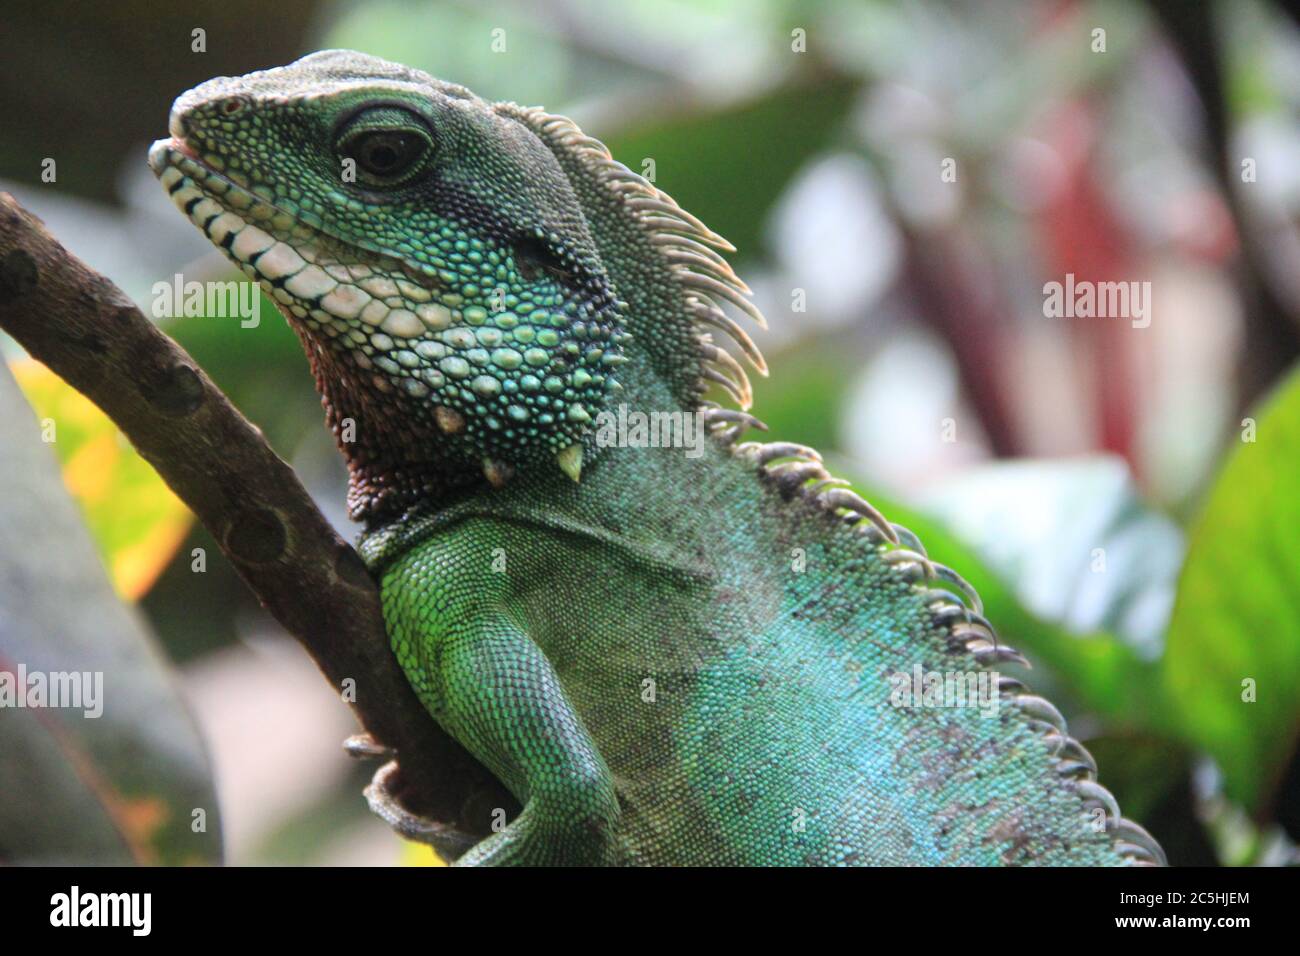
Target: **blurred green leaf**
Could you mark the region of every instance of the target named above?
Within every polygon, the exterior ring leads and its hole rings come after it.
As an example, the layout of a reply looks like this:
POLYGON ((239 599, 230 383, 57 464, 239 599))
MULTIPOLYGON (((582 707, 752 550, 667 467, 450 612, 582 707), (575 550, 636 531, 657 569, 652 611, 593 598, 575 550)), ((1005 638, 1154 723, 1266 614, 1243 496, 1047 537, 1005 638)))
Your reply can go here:
MULTIPOLYGON (((835 447, 838 437, 839 423, 836 415, 827 413, 839 407, 846 389, 861 367, 861 358, 845 346, 841 338, 833 336, 805 336, 778 353, 767 356, 770 366, 778 371, 770 377, 752 376, 754 407, 771 431, 763 440, 776 440, 775 436, 823 450, 835 447)), ((729 401, 722 389, 715 389, 710 397, 724 405, 729 401)))
POLYGON ((841 77, 827 76, 814 83, 781 87, 757 99, 717 111, 652 116, 637 125, 602 138, 616 159, 640 173, 646 160, 653 160, 656 184, 749 257, 760 249, 763 227, 770 207, 778 200, 785 186, 804 164, 834 143, 858 94, 857 84, 841 77))
POLYGON ((1189 550, 1178 585, 1163 671, 1167 693, 1185 735, 1215 758, 1223 773, 1226 794, 1248 808, 1261 811, 1294 748, 1300 723, 1300 621, 1295 610, 1300 578, 1300 373, 1297 369, 1252 415, 1256 440, 1239 442, 1229 455, 1191 532, 1189 550))
POLYGON ((1104 783, 1116 797, 1126 816, 1139 820, 1148 820, 1163 802, 1174 792, 1183 788, 1190 777, 1193 757, 1186 749, 1171 745, 1167 739, 1136 733, 1104 733, 1088 740, 1088 749, 1104 772, 1104 783))
POLYGON ((188 711, 174 689, 168 667, 139 619, 114 593, 75 506, 64 491, 55 458, 40 440, 39 428, 6 366, 0 364, 0 486, 6 490, 0 498, 0 673, 14 699, 0 710, 0 774, 6 797, 0 801, 0 859, 21 863, 211 863, 220 861, 221 843, 217 804, 206 755, 188 711), (25 702, 32 674, 51 682, 58 675, 79 674, 82 692, 75 706, 14 706, 20 693, 25 702), (196 811, 202 811, 203 830, 195 832, 196 811))

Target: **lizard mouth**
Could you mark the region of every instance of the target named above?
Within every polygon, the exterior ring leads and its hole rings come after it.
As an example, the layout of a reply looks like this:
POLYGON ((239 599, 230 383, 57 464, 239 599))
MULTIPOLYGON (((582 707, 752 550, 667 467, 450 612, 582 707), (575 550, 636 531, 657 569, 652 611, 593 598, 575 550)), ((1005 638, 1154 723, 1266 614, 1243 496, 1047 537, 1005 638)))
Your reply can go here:
MULTIPOLYGON (((149 164, 175 205, 250 279, 258 283, 290 323, 319 340, 329 340, 383 392, 395 386, 380 374, 400 376, 404 367, 388 354, 398 349, 405 358, 456 359, 451 375, 470 365, 458 353, 479 343, 464 326, 474 324, 460 312, 461 299, 445 290, 439 276, 407 264, 404 260, 336 238, 314 224, 314 216, 298 215, 247 187, 235 170, 220 170, 181 139, 158 140, 150 147, 149 164)), ((432 367, 419 382, 407 374, 399 386, 418 400, 444 384, 444 372, 432 367)))
MULTIPOLYGON (((174 136, 168 139, 158 141, 155 145, 160 145, 174 152, 197 161, 201 161, 199 154, 183 137, 174 136)), ((151 162, 154 156, 154 150, 150 149, 151 162)), ((155 168, 156 173, 161 171, 155 168)))
MULTIPOLYGON (((362 246, 329 233, 316 214, 271 201, 258 193, 241 173, 217 167, 221 160, 204 156, 181 136, 154 141, 148 153, 148 164, 175 204, 206 237, 251 278, 264 284, 281 305, 289 306, 285 293, 275 294, 309 264, 350 264, 368 273, 374 271, 403 276, 419 286, 432 291, 442 289, 438 275, 410 265, 396 255, 362 246)), ((319 297, 311 294, 322 283, 301 281, 288 290, 310 308, 319 297)))
MULTIPOLYGON (((149 166, 177 205, 214 243, 231 253, 232 247, 224 241, 226 233, 214 234, 214 226, 224 214, 245 224, 256 224, 264 231, 287 241, 292 235, 295 245, 308 244, 326 233, 299 211, 286 208, 257 194, 242 175, 233 171, 228 172, 216 165, 221 161, 204 157, 182 137, 175 136, 153 142, 148 154, 149 166)), ((229 221, 223 225, 234 228, 237 223, 229 221)))

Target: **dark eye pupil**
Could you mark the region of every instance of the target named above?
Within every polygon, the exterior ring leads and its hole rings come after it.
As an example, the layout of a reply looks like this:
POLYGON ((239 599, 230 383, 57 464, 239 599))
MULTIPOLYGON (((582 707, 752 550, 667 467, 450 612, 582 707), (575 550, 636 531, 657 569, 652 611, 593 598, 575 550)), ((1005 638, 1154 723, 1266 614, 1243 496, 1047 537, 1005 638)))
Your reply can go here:
POLYGON ((408 133, 383 131, 364 134, 355 145, 353 154, 364 170, 374 175, 385 176, 395 175, 410 167, 421 156, 422 142, 418 136, 408 133))

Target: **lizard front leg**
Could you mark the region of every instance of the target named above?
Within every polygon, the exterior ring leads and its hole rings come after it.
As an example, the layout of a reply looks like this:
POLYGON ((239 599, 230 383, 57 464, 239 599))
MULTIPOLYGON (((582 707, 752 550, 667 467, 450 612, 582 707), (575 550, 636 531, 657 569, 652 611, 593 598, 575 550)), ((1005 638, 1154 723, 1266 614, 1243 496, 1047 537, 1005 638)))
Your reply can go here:
POLYGON ((421 591, 385 582, 385 613, 395 652, 426 707, 440 724, 519 796, 524 810, 507 827, 471 848, 456 865, 599 865, 621 862, 617 839, 619 810, 611 775, 578 715, 569 704, 552 667, 540 648, 503 608, 484 607, 479 599, 459 607, 435 600, 414 607, 402 597, 421 591))
POLYGON ((528 635, 500 614, 485 616, 444 636, 440 660, 445 695, 442 718, 447 729, 518 794, 524 807, 519 817, 504 829, 471 849, 458 863, 464 865, 511 864, 602 864, 615 862, 618 812, 611 776, 585 727, 566 699, 549 661, 528 635))

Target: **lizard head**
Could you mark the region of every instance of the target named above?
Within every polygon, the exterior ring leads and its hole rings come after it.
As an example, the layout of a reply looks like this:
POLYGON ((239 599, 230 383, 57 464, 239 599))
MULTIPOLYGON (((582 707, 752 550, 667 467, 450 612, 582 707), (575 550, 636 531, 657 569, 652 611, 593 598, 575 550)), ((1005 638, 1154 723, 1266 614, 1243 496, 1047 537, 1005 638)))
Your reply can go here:
POLYGON ((171 137, 152 146, 149 163, 176 204, 232 261, 274 298, 307 350, 329 418, 353 474, 348 504, 356 517, 407 505, 409 499, 484 480, 500 485, 518 469, 558 465, 577 481, 590 422, 619 387, 613 373, 622 360, 623 308, 602 265, 571 184, 552 154, 532 132, 464 89, 411 69, 350 51, 325 51, 276 69, 206 82, 176 99, 169 122, 171 137))

